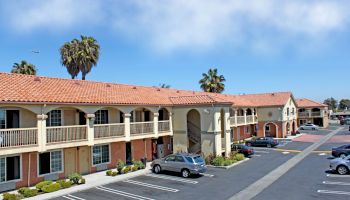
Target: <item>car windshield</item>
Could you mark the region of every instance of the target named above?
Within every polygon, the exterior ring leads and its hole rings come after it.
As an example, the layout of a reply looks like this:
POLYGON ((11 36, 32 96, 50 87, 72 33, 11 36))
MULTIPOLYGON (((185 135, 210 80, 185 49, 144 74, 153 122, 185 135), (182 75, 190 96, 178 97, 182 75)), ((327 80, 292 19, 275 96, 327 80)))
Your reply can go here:
POLYGON ((195 156, 197 157, 193 157, 193 159, 195 162, 196 163, 202 163, 205 161, 199 156, 195 156))
POLYGON ((185 157, 188 162, 193 163, 194 163, 193 159, 190 157, 185 157))

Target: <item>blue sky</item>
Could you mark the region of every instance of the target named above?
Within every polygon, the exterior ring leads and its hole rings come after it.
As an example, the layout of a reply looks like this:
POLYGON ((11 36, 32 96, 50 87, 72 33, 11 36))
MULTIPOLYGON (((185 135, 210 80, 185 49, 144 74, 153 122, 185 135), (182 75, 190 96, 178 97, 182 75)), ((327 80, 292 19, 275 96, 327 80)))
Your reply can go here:
POLYGON ((237 94, 244 93, 257 93, 279 91, 292 91, 296 97, 306 97, 321 101, 330 96, 337 98, 350 98, 349 82, 350 70, 350 14, 347 9, 350 5, 350 1, 307 1, 261 0, 248 4, 244 0, 228 1, 221 0, 204 2, 200 0, 146 1, 131 1, 55 0, 50 1, 16 0, 0 0, 0 71, 9 72, 13 64, 23 59, 38 66, 38 75, 69 78, 65 68, 60 64, 59 49, 63 43, 83 35, 95 37, 101 46, 101 54, 98 64, 86 78, 90 80, 153 86, 162 83, 170 84, 173 88, 199 90, 198 82, 202 73, 215 66, 227 79, 225 93, 237 94), (41 52, 39 54, 31 53, 32 50, 41 52))

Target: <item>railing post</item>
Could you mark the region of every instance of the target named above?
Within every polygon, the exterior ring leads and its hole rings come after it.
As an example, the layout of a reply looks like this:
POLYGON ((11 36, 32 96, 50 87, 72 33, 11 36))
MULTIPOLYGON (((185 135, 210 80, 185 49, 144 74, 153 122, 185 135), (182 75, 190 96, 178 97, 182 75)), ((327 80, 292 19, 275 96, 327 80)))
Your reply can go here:
POLYGON ((86 114, 86 124, 88 143, 89 146, 93 146, 94 144, 94 126, 95 114, 86 114))
POLYGON ((246 126, 247 122, 247 109, 242 110, 244 111, 244 123, 246 126))
POLYGON ((46 151, 47 136, 46 125, 46 120, 48 116, 44 114, 40 115, 37 115, 37 135, 37 143, 39 147, 39 152, 43 152, 46 151))
POLYGON ((154 133, 154 137, 157 138, 158 138, 158 131, 159 133, 158 128, 158 124, 159 114, 160 113, 157 112, 153 113, 154 118, 153 116, 153 121, 154 131, 153 129, 154 133))
POLYGON ((124 113, 124 125, 125 123, 124 133, 125 139, 126 141, 130 141, 130 120, 131 114, 129 113, 124 113))

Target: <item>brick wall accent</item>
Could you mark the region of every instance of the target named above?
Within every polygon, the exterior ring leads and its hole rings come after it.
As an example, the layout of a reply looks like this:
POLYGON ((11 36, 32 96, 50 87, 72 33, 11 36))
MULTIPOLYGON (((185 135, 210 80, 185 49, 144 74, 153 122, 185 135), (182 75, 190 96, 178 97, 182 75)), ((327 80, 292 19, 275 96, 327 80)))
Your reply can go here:
POLYGON ((111 146, 111 165, 110 163, 108 167, 111 168, 115 168, 116 165, 118 160, 122 160, 122 161, 126 162, 126 151, 125 142, 115 142, 110 144, 111 146))
POLYGON ((152 158, 152 140, 149 138, 145 139, 131 141, 132 149, 132 156, 133 160, 140 160, 140 159, 145 157, 146 155, 147 160, 151 160, 152 158))

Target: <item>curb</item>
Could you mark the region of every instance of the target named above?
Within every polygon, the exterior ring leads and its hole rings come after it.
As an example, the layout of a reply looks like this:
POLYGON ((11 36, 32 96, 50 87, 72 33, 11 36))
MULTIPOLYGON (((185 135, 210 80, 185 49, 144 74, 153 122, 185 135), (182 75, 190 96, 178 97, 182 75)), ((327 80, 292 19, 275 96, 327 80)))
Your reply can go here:
POLYGON ((233 165, 225 166, 219 166, 207 165, 207 167, 214 168, 226 169, 230 169, 231 168, 247 161, 251 159, 249 158, 245 158, 244 160, 240 161, 237 162, 232 164, 233 165))
POLYGON ((29 198, 26 198, 26 200, 44 200, 48 199, 55 198, 82 191, 87 190, 93 188, 97 186, 104 185, 132 178, 142 175, 146 174, 151 173, 151 172, 150 168, 145 168, 147 169, 140 170, 129 174, 121 175, 114 177, 110 177, 106 176, 106 178, 109 178, 109 180, 101 181, 97 181, 93 183, 90 184, 88 183, 84 185, 81 185, 57 191, 58 192, 48 193, 29 198))

